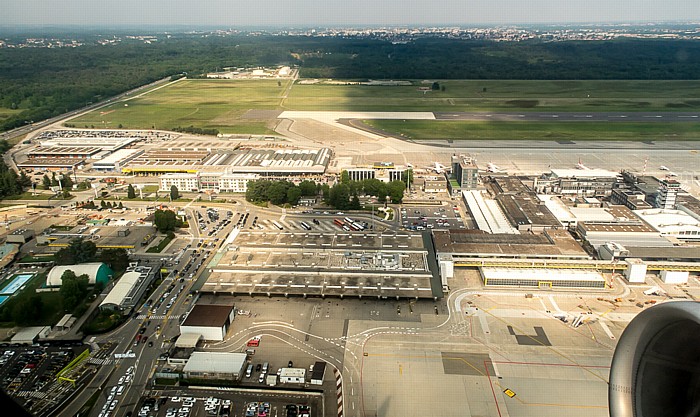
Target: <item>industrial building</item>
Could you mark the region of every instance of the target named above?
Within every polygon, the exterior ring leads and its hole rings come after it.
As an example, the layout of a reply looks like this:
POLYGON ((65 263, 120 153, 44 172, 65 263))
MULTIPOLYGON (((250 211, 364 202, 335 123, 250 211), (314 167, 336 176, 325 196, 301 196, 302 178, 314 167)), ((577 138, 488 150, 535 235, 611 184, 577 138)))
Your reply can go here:
POLYGON ((60 287, 62 284, 62 276, 65 271, 70 270, 74 272, 77 277, 84 274, 88 276, 88 282, 91 286, 99 282, 106 286, 110 279, 113 273, 111 269, 104 263, 83 263, 85 264, 58 266, 54 266, 49 272, 46 281, 46 285, 49 287, 60 287))
POLYGON ((541 194, 557 194, 567 196, 604 197, 610 196, 615 185, 621 182, 621 175, 615 172, 601 169, 553 169, 548 173, 536 178, 534 186, 536 193, 541 194))
POLYGON ((561 224, 534 192, 523 183, 520 178, 511 176, 501 176, 497 177, 488 177, 484 182, 486 187, 495 198, 511 226, 519 231, 541 231, 550 228, 556 228, 561 227, 561 224))
POLYGON ((220 380, 232 381, 239 380, 243 374, 247 359, 247 355, 244 353, 202 352, 193 352, 183 369, 184 378, 193 379, 220 380))
POLYGON ((185 320, 180 326, 180 330, 181 334, 200 334, 204 340, 219 341, 223 340, 230 326, 234 319, 234 308, 230 305, 214 305, 196 304, 187 315, 185 320))

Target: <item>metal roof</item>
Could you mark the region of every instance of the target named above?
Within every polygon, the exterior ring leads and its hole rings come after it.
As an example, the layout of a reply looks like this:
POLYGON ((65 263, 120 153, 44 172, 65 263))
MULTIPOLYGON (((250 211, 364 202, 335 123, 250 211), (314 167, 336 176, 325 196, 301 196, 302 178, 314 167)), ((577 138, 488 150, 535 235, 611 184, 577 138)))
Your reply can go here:
POLYGON ((183 370, 185 373, 194 372, 201 373, 224 374, 239 374, 246 362, 247 356, 245 353, 206 352, 205 352, 193 352, 183 370))
POLYGON ((212 305, 198 304, 194 306, 181 326, 184 327, 190 326, 199 327, 221 327, 225 325, 233 309, 233 305, 212 305))
POLYGON ((137 285, 142 274, 138 272, 126 272, 119 280, 105 298, 100 304, 100 307, 111 304, 117 306, 121 306, 127 297, 137 285))

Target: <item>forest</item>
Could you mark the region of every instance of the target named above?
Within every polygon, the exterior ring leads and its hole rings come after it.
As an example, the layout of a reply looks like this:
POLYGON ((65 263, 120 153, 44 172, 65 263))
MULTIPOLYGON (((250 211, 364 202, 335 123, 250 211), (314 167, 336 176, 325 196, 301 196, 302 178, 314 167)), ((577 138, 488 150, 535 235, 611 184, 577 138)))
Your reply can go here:
POLYGON ((189 78, 229 66, 240 67, 290 65, 300 65, 300 76, 308 78, 373 79, 584 79, 683 80, 700 78, 700 43, 691 41, 626 39, 613 41, 501 42, 427 38, 404 44, 395 44, 381 40, 308 37, 249 36, 209 37, 179 35, 151 44, 128 42, 112 45, 87 45, 75 48, 0 48, 0 132, 88 105, 130 89, 169 76, 176 77, 186 73, 189 78))

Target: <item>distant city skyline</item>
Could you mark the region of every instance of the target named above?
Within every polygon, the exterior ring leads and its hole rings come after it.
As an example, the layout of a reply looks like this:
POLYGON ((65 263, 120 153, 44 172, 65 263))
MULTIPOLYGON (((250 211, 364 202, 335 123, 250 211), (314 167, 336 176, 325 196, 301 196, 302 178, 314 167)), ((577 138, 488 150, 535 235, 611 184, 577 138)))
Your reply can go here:
POLYGON ((260 3, 242 0, 201 0, 197 2, 177 2, 170 0, 66 0, 58 2, 47 2, 43 0, 2 0, 3 12, 0 16, 0 26, 59 26, 66 25, 90 27, 150 26, 227 27, 283 27, 316 26, 335 27, 350 26, 479 25, 585 23, 628 23, 643 22, 700 21, 700 3, 696 0, 651 0, 643 2, 636 0, 590 0, 586 1, 538 0, 435 0, 431 1, 403 0, 358 0, 351 2, 336 0, 269 0, 260 3))

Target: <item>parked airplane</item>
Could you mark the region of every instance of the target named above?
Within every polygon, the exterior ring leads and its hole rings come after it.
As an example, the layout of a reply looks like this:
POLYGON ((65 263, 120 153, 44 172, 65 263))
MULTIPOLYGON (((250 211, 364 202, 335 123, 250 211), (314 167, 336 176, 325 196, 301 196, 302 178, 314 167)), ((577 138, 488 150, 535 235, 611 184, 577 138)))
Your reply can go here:
POLYGON ((580 158, 576 166, 577 169, 586 170, 590 170, 590 168, 586 167, 582 162, 580 158))
POLYGON ((431 170, 439 174, 445 173, 447 169, 448 168, 438 162, 434 162, 434 164, 435 165, 426 167, 429 170, 431 170))
POLYGON ((501 171, 501 168, 494 164, 490 162, 487 165, 487 170, 488 172, 497 173, 501 171))

